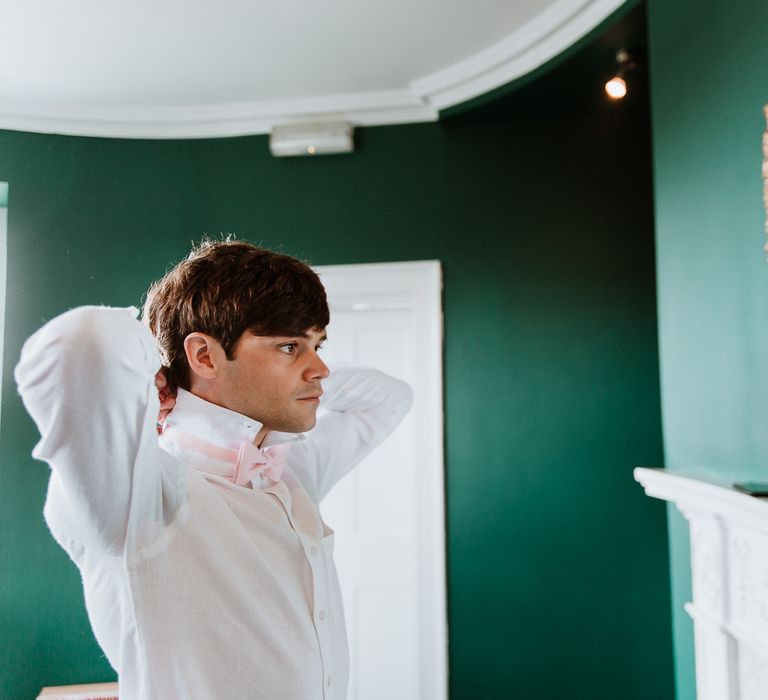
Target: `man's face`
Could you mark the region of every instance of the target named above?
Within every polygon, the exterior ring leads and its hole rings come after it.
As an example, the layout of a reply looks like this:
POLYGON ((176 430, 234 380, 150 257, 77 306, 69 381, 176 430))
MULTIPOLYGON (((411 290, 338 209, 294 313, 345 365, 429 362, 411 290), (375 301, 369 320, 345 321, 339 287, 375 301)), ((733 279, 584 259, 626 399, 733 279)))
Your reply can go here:
POLYGON ((255 335, 247 331, 238 341, 221 377, 220 394, 226 407, 261 422, 265 429, 286 432, 304 432, 314 427, 322 389, 321 382, 330 372, 317 353, 326 336, 324 330, 313 329, 300 336, 272 337, 255 335))

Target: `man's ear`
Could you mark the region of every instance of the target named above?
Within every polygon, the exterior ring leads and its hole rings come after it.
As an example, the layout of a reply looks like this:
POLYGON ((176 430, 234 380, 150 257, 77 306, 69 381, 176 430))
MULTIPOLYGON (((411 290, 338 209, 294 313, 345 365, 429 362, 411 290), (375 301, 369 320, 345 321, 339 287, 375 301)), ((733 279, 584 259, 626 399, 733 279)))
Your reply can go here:
POLYGON ((188 363, 192 374, 202 379, 211 380, 215 378, 226 360, 226 354, 218 341, 210 336, 199 332, 193 332, 184 339, 184 347, 188 363))

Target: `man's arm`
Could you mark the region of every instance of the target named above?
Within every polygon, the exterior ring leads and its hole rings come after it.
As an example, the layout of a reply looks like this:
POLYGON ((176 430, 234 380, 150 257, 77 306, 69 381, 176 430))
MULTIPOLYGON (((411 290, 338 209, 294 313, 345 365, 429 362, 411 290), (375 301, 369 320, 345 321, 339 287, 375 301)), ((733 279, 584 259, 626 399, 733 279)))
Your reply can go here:
POLYGON ((133 316, 132 310, 101 307, 83 307, 63 314, 45 325, 25 343, 15 374, 21 396, 41 435, 32 455, 49 463, 53 471, 48 506, 55 508, 59 521, 66 524, 66 536, 113 553, 121 552, 131 537, 138 546, 137 536, 158 536, 163 522, 171 518, 180 505, 181 492, 177 465, 157 447, 155 424, 160 406, 153 378, 160 364, 153 337, 133 316), (135 531, 133 520, 139 520, 142 532, 135 531))
POLYGON ((409 385, 377 370, 347 367, 334 368, 329 378, 323 382, 324 395, 320 403, 324 412, 305 441, 296 443, 289 454, 289 461, 298 473, 306 475, 316 488, 316 498, 319 503, 335 484, 389 435, 408 412, 413 402, 413 395, 409 385))

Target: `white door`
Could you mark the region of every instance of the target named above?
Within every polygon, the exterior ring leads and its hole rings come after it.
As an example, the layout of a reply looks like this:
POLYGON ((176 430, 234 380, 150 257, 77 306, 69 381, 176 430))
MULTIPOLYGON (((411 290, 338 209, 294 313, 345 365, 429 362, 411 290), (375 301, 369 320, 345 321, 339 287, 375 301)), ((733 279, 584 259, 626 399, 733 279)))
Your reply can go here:
POLYGON ((415 392, 414 408, 388 440, 337 485, 321 504, 323 518, 336 531, 335 554, 345 607, 351 659, 349 700, 445 700, 447 696, 447 634, 445 580, 444 494, 442 440, 442 347, 441 270, 438 261, 316 267, 328 293, 332 316, 323 357, 330 363, 344 362, 374 367, 408 382, 415 392))

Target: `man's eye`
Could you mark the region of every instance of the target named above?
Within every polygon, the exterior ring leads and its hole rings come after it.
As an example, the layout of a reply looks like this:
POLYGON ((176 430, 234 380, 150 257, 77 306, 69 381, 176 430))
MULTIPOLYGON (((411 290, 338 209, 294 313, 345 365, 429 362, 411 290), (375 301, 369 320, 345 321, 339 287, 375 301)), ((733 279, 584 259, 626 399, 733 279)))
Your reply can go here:
POLYGON ((296 345, 293 343, 283 345, 279 346, 280 351, 281 351, 287 354, 292 354, 294 353, 296 349, 296 345))

